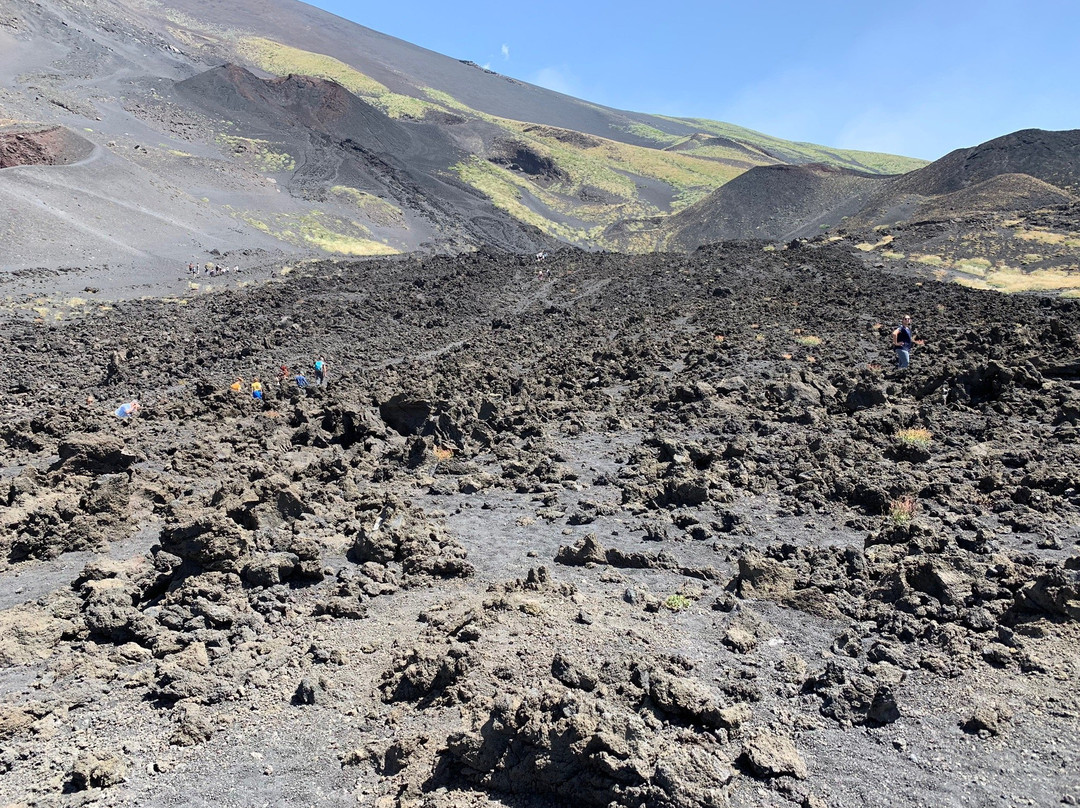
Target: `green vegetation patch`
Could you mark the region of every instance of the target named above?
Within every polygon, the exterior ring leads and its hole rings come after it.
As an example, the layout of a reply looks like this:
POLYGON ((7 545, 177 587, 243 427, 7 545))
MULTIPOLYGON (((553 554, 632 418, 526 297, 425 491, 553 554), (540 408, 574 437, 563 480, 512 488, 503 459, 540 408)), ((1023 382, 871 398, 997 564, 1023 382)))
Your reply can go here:
MULTIPOLYGON (((453 169, 463 181, 487 196, 496 207, 525 223, 535 226, 550 235, 573 242, 583 241, 589 235, 586 231, 572 228, 551 220, 530 208, 522 202, 523 188, 518 186, 526 182, 513 172, 495 165, 477 156, 473 156, 455 165, 453 169)), ((538 192, 530 186, 528 190, 532 193, 538 192)))
POLYGON ((371 233, 361 224, 319 211, 312 211, 302 214, 261 214, 263 218, 249 211, 234 214, 249 225, 278 239, 298 246, 315 247, 331 253, 355 256, 388 255, 397 254, 399 251, 385 243, 370 238, 371 233))
POLYGON ((357 95, 376 97, 390 92, 386 86, 362 73, 349 65, 331 56, 303 50, 259 37, 243 37, 235 44, 238 53, 267 72, 282 76, 293 74, 300 74, 334 81, 357 95))
POLYGON ((217 136, 216 140, 219 144, 228 149, 236 156, 263 173, 274 173, 286 171, 294 171, 296 167, 295 160, 286 152, 277 150, 269 141, 221 134, 217 136))
MULTIPOLYGON (((526 138, 539 152, 548 156, 571 177, 571 181, 553 189, 568 194, 575 194, 586 188, 599 189, 628 202, 638 200, 638 188, 634 176, 647 178, 669 185, 677 196, 672 207, 677 210, 692 204, 743 172, 741 168, 679 152, 662 151, 595 137, 574 137, 566 130, 503 120, 500 124, 526 138)), ((630 215, 627 210, 619 210, 618 216, 607 217, 609 222, 630 215)), ((660 211, 645 211, 643 215, 652 215, 660 211)))
POLYGON ((1080 290, 1080 271, 1075 268, 1043 269, 1026 272, 1014 268, 1004 267, 988 272, 983 278, 988 287, 1007 293, 1042 291, 1043 292, 1080 290))
POLYGON ((665 146, 673 145, 685 139, 677 135, 673 135, 643 123, 636 123, 618 128, 638 137, 665 146))
POLYGON ((404 118, 423 119, 429 110, 443 109, 432 102, 406 95, 391 92, 386 86, 346 63, 332 56, 300 49, 260 37, 240 36, 235 45, 238 55, 265 71, 280 76, 295 74, 315 77, 334 81, 354 94, 363 98, 379 108, 392 118, 404 118))
POLYGON ((927 265, 937 267, 943 267, 946 263, 945 261, 941 256, 929 254, 925 255, 910 255, 911 260, 927 265))
POLYGON ((890 502, 889 513, 889 517, 894 524, 901 525, 909 523, 916 515, 918 508, 917 500, 913 497, 908 496, 894 499, 890 502))
POLYGON ((952 268, 957 271, 976 276, 983 276, 992 266, 992 262, 983 258, 966 258, 955 261, 952 268))
POLYGON ((788 141, 728 123, 696 118, 687 119, 659 116, 685 125, 689 124, 705 132, 753 145, 788 162, 797 163, 819 162, 829 165, 880 174, 894 174, 905 173, 927 165, 929 161, 882 153, 845 149, 834 149, 814 144, 788 141))
POLYGON ((404 226, 405 220, 403 211, 397 206, 372 194, 347 186, 338 185, 330 188, 331 196, 355 206, 363 211, 368 218, 376 224, 388 226, 404 226))
POLYGON ((688 609, 692 604, 692 600, 681 594, 674 594, 666 598, 663 603, 664 607, 671 611, 676 612, 682 611, 688 609))
POLYGON ((932 440, 932 434, 929 430, 922 428, 910 428, 901 430, 896 434, 899 440, 903 445, 925 448, 929 446, 932 440))

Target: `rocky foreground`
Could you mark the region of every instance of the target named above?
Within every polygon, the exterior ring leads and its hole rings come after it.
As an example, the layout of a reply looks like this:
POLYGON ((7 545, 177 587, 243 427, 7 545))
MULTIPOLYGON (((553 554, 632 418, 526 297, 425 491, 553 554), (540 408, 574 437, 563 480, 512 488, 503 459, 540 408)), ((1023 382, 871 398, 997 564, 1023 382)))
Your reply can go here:
POLYGON ((4 321, 0 544, 0 803, 23 805, 723 806, 1055 805, 1080 802, 1080 442, 1080 305, 1036 297, 1009 297, 874 272, 840 246, 731 244, 683 256, 557 255, 542 264, 505 254, 314 265, 259 287, 190 299, 128 302, 62 325, 4 321), (886 338, 902 311, 912 311, 927 341, 906 374, 893 371, 886 338), (272 381, 280 364, 307 369, 324 354, 329 385, 305 390, 272 381), (113 409, 138 396, 142 414, 121 422, 113 409), (255 374, 267 389, 263 403, 245 393, 255 374))

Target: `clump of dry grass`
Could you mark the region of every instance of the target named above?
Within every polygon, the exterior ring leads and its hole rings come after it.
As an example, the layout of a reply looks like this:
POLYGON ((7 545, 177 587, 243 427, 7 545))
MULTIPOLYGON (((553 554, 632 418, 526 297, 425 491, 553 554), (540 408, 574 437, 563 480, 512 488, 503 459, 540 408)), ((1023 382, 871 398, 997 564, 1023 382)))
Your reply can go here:
POLYGON ((929 430, 922 428, 910 428, 901 430, 897 433, 897 437, 903 445, 921 448, 925 448, 930 445, 932 438, 932 434, 929 430))
POLYGON ((901 525, 908 523, 913 519, 918 509, 918 502, 913 496, 905 496, 891 500, 889 506, 889 517, 894 524, 901 525))
POLYGON ((806 335, 802 336, 799 336, 796 340, 799 344, 805 347, 816 347, 822 344, 822 339, 816 336, 810 335, 806 335))

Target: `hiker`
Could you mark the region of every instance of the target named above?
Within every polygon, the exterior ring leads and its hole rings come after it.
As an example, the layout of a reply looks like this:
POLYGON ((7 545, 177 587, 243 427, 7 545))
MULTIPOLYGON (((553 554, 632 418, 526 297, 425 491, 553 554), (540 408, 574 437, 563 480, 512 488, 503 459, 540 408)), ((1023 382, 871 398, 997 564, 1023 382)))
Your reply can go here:
POLYGON ((325 361, 323 357, 320 357, 314 364, 316 383, 321 386, 325 386, 326 370, 327 370, 325 361))
POLYGON ((898 369, 907 369, 910 362, 910 356, 915 345, 924 345, 923 341, 915 338, 915 333, 912 326, 912 315, 904 315, 901 323, 892 333, 892 346, 896 353, 898 369))
POLYGON ((251 394, 253 399, 263 400, 263 392, 262 385, 258 377, 255 377, 251 384, 251 394))
POLYGON ((115 410, 114 415, 121 419, 126 419, 136 415, 141 411, 141 406, 138 400, 134 400, 122 404, 115 410))
POLYGON ((289 371, 286 365, 282 364, 279 369, 277 380, 279 385, 283 385, 289 377, 290 375, 289 371))
POLYGON ((244 386, 244 382, 241 376, 237 376, 234 382, 230 386, 230 390, 236 392, 240 392, 244 386))
POLYGON ((308 382, 306 378, 302 373, 298 373, 295 378, 296 384, 299 389, 306 389, 308 386, 308 382))

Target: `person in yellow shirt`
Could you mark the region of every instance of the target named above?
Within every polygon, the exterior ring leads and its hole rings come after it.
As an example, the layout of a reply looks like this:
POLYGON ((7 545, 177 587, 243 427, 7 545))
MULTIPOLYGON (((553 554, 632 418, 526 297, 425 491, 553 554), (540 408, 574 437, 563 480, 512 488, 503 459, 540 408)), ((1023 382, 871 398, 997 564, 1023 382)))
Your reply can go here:
POLYGON ((258 377, 255 377, 251 384, 252 398, 262 400, 263 398, 263 392, 262 385, 258 377))

